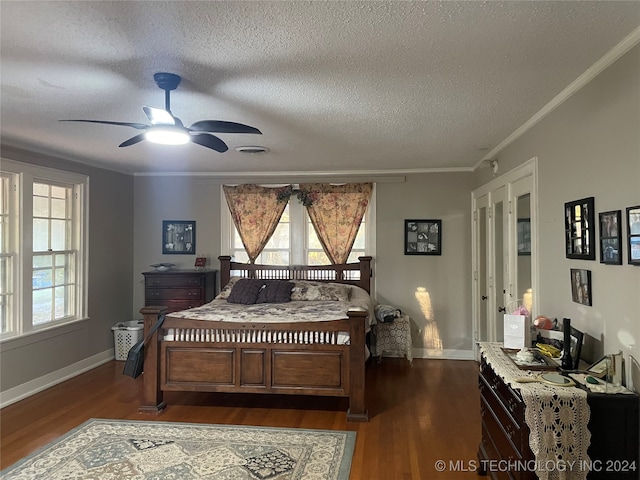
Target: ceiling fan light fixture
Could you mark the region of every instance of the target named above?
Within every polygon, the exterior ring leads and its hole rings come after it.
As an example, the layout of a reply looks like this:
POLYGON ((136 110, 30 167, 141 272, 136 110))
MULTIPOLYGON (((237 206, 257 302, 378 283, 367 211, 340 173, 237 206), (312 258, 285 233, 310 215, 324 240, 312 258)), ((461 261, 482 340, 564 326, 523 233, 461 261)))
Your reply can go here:
POLYGON ((187 130, 183 128, 172 126, 160 126, 154 127, 148 129, 145 134, 145 139, 154 143, 166 145, 180 145, 188 143, 190 140, 190 136, 187 130))

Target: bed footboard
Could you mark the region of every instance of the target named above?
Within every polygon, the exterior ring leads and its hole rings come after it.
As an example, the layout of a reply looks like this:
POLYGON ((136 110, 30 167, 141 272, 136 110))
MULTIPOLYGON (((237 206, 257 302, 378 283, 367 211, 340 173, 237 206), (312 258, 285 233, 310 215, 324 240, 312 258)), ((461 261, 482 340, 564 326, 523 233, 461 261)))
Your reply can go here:
MULTIPOLYGON (((349 397, 348 421, 369 421, 365 403, 365 333, 366 311, 351 311, 348 319, 325 322, 266 324, 231 322, 216 322, 167 317, 161 329, 153 335, 145 349, 143 402, 138 411, 149 413, 160 413, 166 406, 163 397, 163 391, 180 391, 288 394, 349 397), (349 332, 349 342, 345 345, 340 342, 339 332, 349 332)), ((144 317, 145 335, 166 309, 162 307, 144 307, 141 311, 144 317)))

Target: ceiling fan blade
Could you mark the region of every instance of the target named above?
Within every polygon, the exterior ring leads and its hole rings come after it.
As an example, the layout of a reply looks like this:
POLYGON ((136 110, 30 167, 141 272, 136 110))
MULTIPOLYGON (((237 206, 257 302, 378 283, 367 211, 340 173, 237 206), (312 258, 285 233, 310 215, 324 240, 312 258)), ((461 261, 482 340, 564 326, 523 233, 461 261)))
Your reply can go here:
POLYGON ((232 133, 242 133, 261 134, 262 132, 255 127, 233 122, 213 120, 204 120, 196 122, 189 127, 189 130, 196 132, 232 133))
POLYGON ((176 121, 171 113, 165 110, 146 106, 141 107, 152 125, 175 125, 176 121))
POLYGON ((126 126, 138 129, 147 129, 150 125, 140 123, 124 122, 103 121, 99 120, 89 120, 72 119, 68 120, 58 120, 61 122, 78 122, 93 123, 113 125, 122 126, 126 126))
POLYGON ((215 136, 205 133, 201 134, 191 135, 190 138, 192 142, 203 146, 217 151, 221 153, 228 151, 228 146, 219 138, 215 136))
POLYGON ((142 133, 131 138, 120 144, 119 147, 125 147, 133 145, 142 141, 145 139, 145 133, 142 133))

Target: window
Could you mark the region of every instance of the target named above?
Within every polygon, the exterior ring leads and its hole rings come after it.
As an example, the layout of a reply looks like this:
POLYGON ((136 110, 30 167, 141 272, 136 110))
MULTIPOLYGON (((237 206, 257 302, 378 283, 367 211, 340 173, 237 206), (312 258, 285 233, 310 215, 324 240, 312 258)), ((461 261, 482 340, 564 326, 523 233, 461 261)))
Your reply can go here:
POLYGON ((78 320, 86 317, 85 287, 86 255, 86 219, 85 192, 88 181, 86 176, 3 160, 0 208, 0 259, 2 263, 2 274, 0 278, 0 304, 1 326, 0 337, 7 338, 78 320))
POLYGON ((14 271, 16 260, 15 249, 10 235, 12 223, 11 213, 14 211, 14 205, 12 191, 12 187, 15 183, 15 175, 2 172, 0 175, 0 334, 13 331, 13 323, 11 320, 14 316, 14 271))
POLYGON ((65 318, 75 316, 75 268, 77 252, 73 247, 73 186, 67 186, 38 182, 33 183, 33 312, 33 324, 38 325, 65 318))
MULTIPOLYGON (((284 211, 276 230, 260 255, 256 258, 256 263, 272 265, 325 265, 331 263, 324 252, 305 208, 293 195, 284 211)), ((362 221, 351 252, 348 258, 348 263, 357 262, 359 256, 368 255, 373 255, 374 239, 372 232, 374 231, 375 187, 367 211, 362 221)), ((248 257, 238 233, 234 225, 223 192, 222 195, 222 252, 228 251, 237 262, 248 262, 248 257)))

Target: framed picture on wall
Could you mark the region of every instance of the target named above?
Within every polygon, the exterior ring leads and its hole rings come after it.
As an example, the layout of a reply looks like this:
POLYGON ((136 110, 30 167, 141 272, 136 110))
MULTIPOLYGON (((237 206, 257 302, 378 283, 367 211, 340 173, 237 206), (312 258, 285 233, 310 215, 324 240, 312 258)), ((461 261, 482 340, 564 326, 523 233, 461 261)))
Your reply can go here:
POLYGON ((565 203, 565 233, 566 257, 573 259, 595 260, 595 234, 594 213, 594 197, 589 197, 583 199, 565 203))
POLYGON ((405 220, 405 230, 404 234, 405 240, 405 255, 441 255, 441 228, 442 220, 405 220))
POLYGON ((162 254, 195 254, 195 226, 195 221, 164 220, 162 226, 162 254))
POLYGON ((612 211, 599 213, 600 237, 600 263, 614 265, 622 265, 621 244, 621 210, 612 211))
POLYGON ((592 306, 592 301, 591 276, 591 271, 584 269, 570 269, 571 273, 571 287, 572 301, 583 305, 592 306))
POLYGON ((631 265, 640 265, 640 205, 626 208, 627 219, 628 253, 628 263, 631 265))

